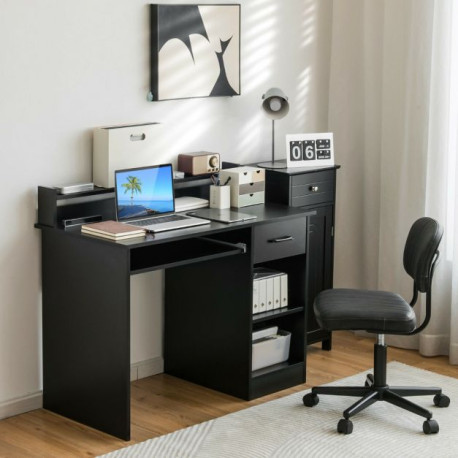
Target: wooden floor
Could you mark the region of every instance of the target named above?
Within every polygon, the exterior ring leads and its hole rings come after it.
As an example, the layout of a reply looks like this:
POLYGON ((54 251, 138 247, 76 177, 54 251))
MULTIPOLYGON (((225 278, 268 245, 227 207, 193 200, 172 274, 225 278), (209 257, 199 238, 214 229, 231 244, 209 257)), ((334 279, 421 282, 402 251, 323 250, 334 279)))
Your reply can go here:
MULTIPOLYGON (((355 336, 348 332, 336 332, 333 337, 333 350, 329 352, 322 351, 318 344, 309 347, 307 370, 307 384, 299 386, 249 402, 244 401, 162 374, 137 381, 132 383, 132 441, 125 442, 41 409, 0 421, 0 457, 67 457, 96 456, 141 441, 217 417, 316 385, 322 384, 366 370, 373 366, 373 339, 355 336)), ((424 358, 415 351, 390 348, 388 352, 389 360, 395 360, 414 366, 458 378, 458 366, 449 366, 446 357, 424 358)))

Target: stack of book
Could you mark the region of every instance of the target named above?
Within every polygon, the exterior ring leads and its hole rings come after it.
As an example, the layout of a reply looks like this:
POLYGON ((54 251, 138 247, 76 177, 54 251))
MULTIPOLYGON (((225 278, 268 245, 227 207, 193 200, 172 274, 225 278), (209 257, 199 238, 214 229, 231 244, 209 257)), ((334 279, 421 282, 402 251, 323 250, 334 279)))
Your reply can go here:
POLYGON ((127 239, 144 236, 146 232, 145 230, 136 226, 122 223, 110 220, 104 221, 90 224, 82 225, 81 230, 82 233, 90 235, 104 238, 115 241, 125 240, 127 239))

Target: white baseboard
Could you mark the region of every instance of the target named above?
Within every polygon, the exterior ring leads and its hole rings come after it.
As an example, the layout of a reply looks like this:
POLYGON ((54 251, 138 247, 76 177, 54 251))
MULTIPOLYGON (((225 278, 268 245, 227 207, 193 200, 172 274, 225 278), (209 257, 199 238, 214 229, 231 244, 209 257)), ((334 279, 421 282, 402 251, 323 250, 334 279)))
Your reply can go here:
MULTIPOLYGON (((0 420, 34 410, 42 408, 43 404, 43 395, 42 391, 37 391, 37 392, 20 397, 8 400, 0 403, 0 420)), ((164 362, 162 357, 155 358, 135 363, 131 365, 130 380, 133 381, 141 379, 149 376, 158 374, 163 372, 164 368, 164 362)))
POLYGON ((157 357, 155 358, 138 362, 131 365, 130 380, 133 381, 148 377, 154 375, 164 372, 164 361, 162 357, 157 357))
POLYGON ((42 408, 43 403, 42 394, 42 390, 37 392, 20 397, 5 401, 0 403, 0 419, 2 419, 13 416, 17 415, 34 410, 42 408))

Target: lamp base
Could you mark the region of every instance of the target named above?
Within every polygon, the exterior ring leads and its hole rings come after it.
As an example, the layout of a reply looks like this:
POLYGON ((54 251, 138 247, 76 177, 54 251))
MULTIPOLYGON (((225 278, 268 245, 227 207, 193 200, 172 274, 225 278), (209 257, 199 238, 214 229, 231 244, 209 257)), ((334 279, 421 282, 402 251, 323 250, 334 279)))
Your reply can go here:
POLYGON ((258 162, 257 166, 263 168, 267 168, 278 169, 287 168, 286 160, 282 161, 271 161, 259 163, 258 162))

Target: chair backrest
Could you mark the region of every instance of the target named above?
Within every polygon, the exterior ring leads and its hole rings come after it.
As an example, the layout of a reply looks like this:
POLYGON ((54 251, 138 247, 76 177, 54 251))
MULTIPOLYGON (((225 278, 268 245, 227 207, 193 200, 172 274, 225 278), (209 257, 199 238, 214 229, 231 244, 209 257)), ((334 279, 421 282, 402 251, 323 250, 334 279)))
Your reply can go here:
POLYGON ((430 288, 432 272, 432 264, 435 258, 443 233, 443 229, 438 222, 431 218, 427 217, 422 217, 413 224, 408 235, 405 246, 403 260, 405 270, 414 280, 416 289, 421 292, 427 292, 430 288))

